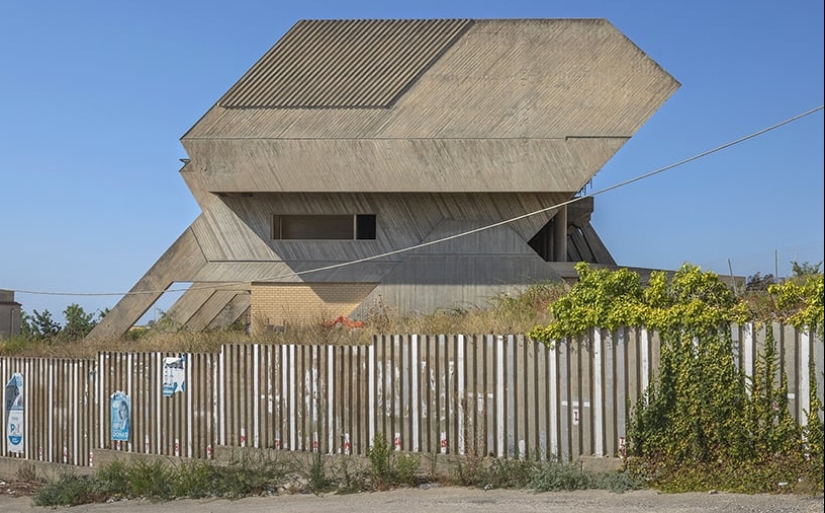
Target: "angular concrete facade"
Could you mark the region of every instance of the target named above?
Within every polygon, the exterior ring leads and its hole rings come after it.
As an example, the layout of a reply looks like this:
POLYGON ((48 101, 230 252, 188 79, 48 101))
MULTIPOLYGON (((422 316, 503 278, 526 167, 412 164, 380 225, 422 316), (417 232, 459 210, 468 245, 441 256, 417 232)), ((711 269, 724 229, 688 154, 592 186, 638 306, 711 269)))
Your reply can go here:
POLYGON ((560 208, 552 207, 572 199, 680 85, 605 19, 521 20, 390 20, 302 21, 293 26, 181 139, 190 159, 180 172, 203 212, 138 283, 93 332, 91 336, 116 337, 127 331, 173 282, 195 283, 170 311, 181 322, 197 330, 223 324, 250 305, 261 323, 276 326, 289 321, 288 287, 304 283, 315 299, 346 297, 324 303, 330 312, 362 317, 376 300, 407 312, 483 304, 496 293, 542 280, 559 278, 571 261, 616 264, 589 223, 592 199, 560 208), (328 292, 336 287, 359 294, 328 292))

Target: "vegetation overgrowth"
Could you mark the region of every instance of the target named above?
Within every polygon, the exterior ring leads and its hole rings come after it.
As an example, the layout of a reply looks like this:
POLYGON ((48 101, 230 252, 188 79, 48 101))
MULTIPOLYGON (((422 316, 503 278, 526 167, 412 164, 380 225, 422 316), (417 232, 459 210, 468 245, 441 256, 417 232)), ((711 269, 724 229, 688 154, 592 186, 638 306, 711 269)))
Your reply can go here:
MULTIPOLYGON (((566 333, 580 333, 597 324, 607 328, 644 324, 652 328, 677 317, 678 308, 700 308, 716 314, 707 320, 751 320, 759 322, 779 320, 798 326, 808 326, 820 331, 823 306, 822 275, 819 264, 792 262, 794 276, 781 283, 770 274, 750 276, 738 294, 717 278, 712 289, 702 290, 706 296, 688 298, 697 284, 683 284, 667 293, 668 281, 666 273, 654 273, 645 285, 636 273, 625 269, 614 271, 579 266, 580 278, 575 287, 559 282, 539 282, 515 292, 503 293, 490 297, 486 304, 442 309, 429 314, 403 315, 379 299, 370 306, 362 328, 328 327, 329 319, 319 312, 313 321, 288 325, 283 331, 249 330, 249 319, 244 319, 224 328, 193 333, 161 311, 159 320, 134 328, 118 340, 89 340, 84 337, 108 314, 108 309, 90 314, 74 302, 63 311, 64 323, 59 323, 49 311, 24 313, 21 335, 0 340, 0 356, 93 357, 100 351, 137 351, 216 352, 224 344, 265 343, 360 345, 370 344, 374 335, 407 333, 428 334, 530 333, 544 340, 559 338, 566 333), (575 311, 566 311, 574 304, 586 305, 575 311), (663 316, 663 308, 670 308, 670 317, 663 316)), ((698 279, 706 279, 714 273, 693 274, 698 279)))
MULTIPOLYGON (((587 264, 577 264, 579 279, 567 295, 550 305, 551 323, 533 329, 530 336, 549 345, 563 339, 573 339, 596 327, 614 329, 624 326, 643 326, 657 330, 662 341, 658 375, 634 408, 628 427, 627 470, 654 486, 671 491, 722 489, 741 492, 774 492, 781 486, 790 490, 823 491, 823 409, 815 387, 811 387, 806 421, 801 427, 789 413, 787 382, 784 366, 779 365, 772 329, 766 329, 765 349, 757 358, 754 375, 747 378, 732 356, 736 351, 729 324, 753 320, 758 322, 778 319, 823 336, 823 273, 802 273, 780 284, 771 282, 766 289, 775 306, 765 317, 764 296, 759 297, 761 310, 751 308, 747 297, 739 296, 716 275, 687 264, 669 277, 664 273, 653 273, 645 288, 637 275, 628 271, 591 270, 587 264)), ((814 367, 810 366, 810 383, 817 383, 814 367)))
POLYGON ((549 321, 548 305, 564 295, 569 288, 563 283, 546 282, 533 284, 519 293, 503 293, 489 299, 486 305, 438 310, 429 314, 402 316, 398 311, 379 300, 370 305, 363 328, 352 329, 342 326, 327 326, 329 319, 319 312, 312 321, 287 325, 283 331, 269 331, 258 325, 250 330, 247 322, 241 320, 225 328, 192 333, 163 312, 158 320, 146 326, 135 327, 119 340, 91 340, 82 338, 108 313, 86 314, 80 306, 73 304, 63 313, 69 320, 64 327, 54 320, 48 311, 24 315, 23 333, 19 336, 0 341, 0 356, 93 357, 100 351, 127 351, 218 352, 223 344, 267 343, 274 344, 369 345, 374 335, 405 333, 428 334, 463 333, 525 333, 535 325, 549 321))
POLYGON ((470 456, 465 458, 437 464, 438 455, 423 456, 431 459, 430 464, 421 464, 421 455, 394 452, 382 434, 377 434, 366 458, 354 456, 296 455, 289 453, 245 453, 229 462, 199 461, 146 460, 136 457, 125 461, 117 460, 102 467, 90 475, 65 473, 48 482, 40 483, 33 495, 33 505, 53 507, 134 499, 161 501, 183 498, 236 498, 248 496, 305 493, 331 493, 344 494, 385 490, 402 487, 467 486, 489 489, 494 488, 529 489, 540 492, 589 489, 606 489, 617 493, 640 488, 643 484, 625 472, 590 472, 575 464, 552 461, 541 463, 529 460, 508 460, 470 456), (468 460, 475 460, 475 464, 467 465, 468 460))

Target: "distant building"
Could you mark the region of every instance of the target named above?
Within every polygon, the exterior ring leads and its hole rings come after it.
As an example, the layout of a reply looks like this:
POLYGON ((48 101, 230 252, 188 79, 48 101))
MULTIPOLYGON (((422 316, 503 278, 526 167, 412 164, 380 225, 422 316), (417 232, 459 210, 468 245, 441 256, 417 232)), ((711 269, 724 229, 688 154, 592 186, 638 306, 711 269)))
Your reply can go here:
POLYGON ((612 266, 616 263, 591 225, 592 199, 561 208, 552 208, 573 198, 679 86, 678 82, 605 19, 494 19, 486 20, 331 20, 298 22, 180 139, 188 155, 180 172, 203 212, 91 333, 95 337, 118 337, 127 331, 175 281, 194 284, 167 313, 192 331, 228 324, 250 311, 252 325, 279 326, 291 320, 366 316, 377 303, 408 313, 486 304, 490 297, 541 281, 574 277, 573 261, 612 266))
POLYGON ((0 339, 6 338, 20 334, 21 324, 21 304, 14 301, 14 291, 8 290, 0 289, 0 339))

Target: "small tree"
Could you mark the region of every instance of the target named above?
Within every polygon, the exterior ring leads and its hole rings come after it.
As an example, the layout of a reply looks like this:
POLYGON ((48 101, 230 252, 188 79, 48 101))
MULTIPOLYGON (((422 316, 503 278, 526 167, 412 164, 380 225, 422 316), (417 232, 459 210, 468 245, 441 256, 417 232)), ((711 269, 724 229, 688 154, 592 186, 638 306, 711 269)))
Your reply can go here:
POLYGON ((811 275, 815 275, 820 273, 820 269, 822 265, 823 261, 813 264, 808 262, 804 262, 800 263, 796 261, 791 261, 792 268, 792 272, 793 278, 799 278, 811 275))
POLYGON ((53 319, 51 314, 47 308, 41 313, 34 309, 32 315, 23 312, 22 317, 21 330, 21 334, 30 339, 41 339, 54 337, 60 333, 61 329, 60 324, 53 319))
POLYGON ((63 337, 71 341, 82 339, 96 326, 97 322, 94 313, 86 313, 82 307, 75 303, 71 303, 63 312, 66 319, 66 324, 63 330, 63 337))
POLYGON ((746 282, 745 289, 747 291, 767 291, 769 286, 776 283, 776 280, 773 274, 767 274, 763 276, 759 271, 757 273, 748 277, 746 282))

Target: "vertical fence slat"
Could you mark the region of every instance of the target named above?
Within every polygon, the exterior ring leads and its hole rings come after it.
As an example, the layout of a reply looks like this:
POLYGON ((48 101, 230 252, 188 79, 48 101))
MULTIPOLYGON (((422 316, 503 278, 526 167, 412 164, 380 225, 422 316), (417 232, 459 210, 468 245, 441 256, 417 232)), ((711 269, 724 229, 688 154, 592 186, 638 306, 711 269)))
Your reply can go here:
POLYGON ((525 457, 534 460, 540 460, 539 455, 540 443, 538 435, 538 416, 540 415, 536 396, 537 388, 536 381, 538 373, 538 367, 536 357, 539 343, 532 341, 526 341, 522 335, 517 337, 520 345, 523 349, 525 361, 525 382, 526 390, 521 396, 523 399, 523 405, 526 428, 524 433, 525 443, 525 457))
POLYGON ((572 434, 573 430, 571 420, 572 404, 570 366, 571 368, 571 360, 569 348, 569 340, 563 339, 557 342, 557 353, 556 351, 558 370, 558 381, 560 412, 558 417, 559 421, 559 455, 562 460, 569 460, 572 456, 572 434))
POLYGON ((466 387, 467 380, 465 363, 466 359, 466 345, 464 335, 458 335, 456 339, 457 361, 457 393, 456 397, 457 407, 456 421, 457 445, 457 453, 461 455, 466 454, 466 406, 467 402, 466 387))
POLYGON ((411 426, 411 450, 414 452, 419 452, 421 443, 420 426, 420 421, 419 417, 420 411, 421 397, 419 385, 419 370, 421 366, 419 359, 419 341, 417 335, 411 335, 409 339, 410 341, 410 359, 411 363, 410 376, 410 388, 411 426))
POLYGON ((613 333, 609 333, 605 339, 602 351, 603 365, 603 383, 599 390, 603 402, 600 411, 604 420, 602 442, 604 446, 604 454, 612 457, 618 454, 616 444, 617 440, 616 417, 617 407, 615 394, 617 389, 615 369, 615 358, 617 341, 621 336, 622 328, 613 333))
POLYGON ((457 358, 456 339, 454 335, 445 338, 445 345, 446 375, 445 392, 444 390, 445 403, 444 407, 446 412, 444 431, 446 434, 445 440, 447 445, 447 452, 451 454, 456 454, 458 450, 458 435, 456 417, 456 413, 458 410, 456 403, 457 399, 457 358))
POLYGON ((803 421, 805 415, 801 409, 800 384, 800 372, 803 366, 806 368, 804 374, 807 374, 807 362, 803 365, 800 359, 802 350, 801 345, 801 338, 792 327, 779 324, 774 326, 774 331, 775 339, 779 347, 780 358, 784 365, 784 369, 788 385, 788 406, 793 417, 798 421, 803 421))
POLYGON ((515 373, 515 348, 512 342, 512 336, 509 335, 505 337, 501 337, 503 344, 502 360, 503 376, 503 395, 502 399, 504 407, 504 413, 502 421, 504 434, 504 444, 503 453, 506 457, 511 458, 515 457, 515 448, 516 404, 515 400, 516 384, 517 377, 515 373))
POLYGON ((504 339, 501 335, 496 338, 496 359, 495 357, 496 385, 495 399, 496 405, 495 427, 496 439, 496 457, 504 457, 506 454, 506 420, 505 422, 506 410, 505 396, 506 392, 506 365, 504 339))
POLYGON ((626 445, 626 421, 628 414, 628 404, 631 408, 635 403, 635 399, 630 395, 628 387, 627 346, 628 330, 624 328, 618 332, 614 349, 615 361, 615 393, 614 398, 617 445, 616 449, 620 456, 625 454, 623 452, 626 445))
POLYGON ((524 436, 524 428, 525 420, 523 411, 524 407, 521 396, 524 389, 525 366, 523 356, 523 347, 513 335, 507 335, 507 343, 509 348, 508 371, 510 375, 508 379, 509 387, 507 400, 509 404, 508 427, 508 456, 522 458, 523 454, 522 448, 524 436))
POLYGON ((603 385, 603 334, 601 329, 595 329, 593 335, 591 358, 592 365, 591 372, 591 397, 592 421, 591 425, 592 439, 592 454, 599 456, 604 456, 604 437, 603 396, 602 397, 603 385))

